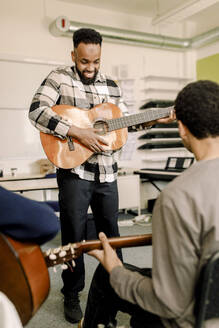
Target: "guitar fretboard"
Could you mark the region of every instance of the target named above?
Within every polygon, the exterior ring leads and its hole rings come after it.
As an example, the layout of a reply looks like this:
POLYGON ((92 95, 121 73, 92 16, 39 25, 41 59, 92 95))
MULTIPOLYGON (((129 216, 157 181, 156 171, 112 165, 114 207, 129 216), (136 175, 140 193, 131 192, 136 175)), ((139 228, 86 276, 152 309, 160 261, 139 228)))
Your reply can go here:
POLYGON ((119 118, 113 119, 107 121, 108 127, 108 131, 110 132, 119 129, 144 123, 148 122, 169 116, 171 111, 173 110, 173 107, 169 107, 167 108, 152 108, 148 109, 144 112, 131 115, 124 116, 119 118))
MULTIPOLYGON (((50 267, 55 265, 64 263, 68 261, 76 258, 82 254, 95 249, 102 249, 102 245, 100 240, 92 240, 90 241, 86 241, 75 243, 70 243, 67 245, 58 247, 54 249, 50 249, 44 252, 44 256, 47 266, 50 267)), ((138 235, 115 237, 108 238, 110 245, 115 248, 130 247, 137 246, 152 245, 152 233, 147 233, 149 234, 138 235)))

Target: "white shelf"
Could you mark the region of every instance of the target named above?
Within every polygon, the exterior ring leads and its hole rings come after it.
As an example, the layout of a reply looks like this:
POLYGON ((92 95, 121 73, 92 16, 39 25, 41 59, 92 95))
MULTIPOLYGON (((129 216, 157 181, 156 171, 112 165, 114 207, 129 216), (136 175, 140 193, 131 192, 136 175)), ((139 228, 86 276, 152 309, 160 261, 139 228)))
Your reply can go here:
POLYGON ((185 83, 193 80, 191 79, 193 78, 179 77, 162 76, 151 75, 150 75, 140 78, 145 81, 167 81, 178 82, 185 83))
POLYGON ((156 88, 150 87, 148 88, 143 89, 140 91, 145 92, 157 92, 172 93, 176 93, 180 91, 182 89, 178 88, 174 89, 162 88, 156 88))
MULTIPOLYGON (((163 93, 163 96, 157 96, 147 95, 150 97, 146 98, 141 98, 141 100, 139 104, 139 108, 147 103, 151 102, 155 102, 159 100, 160 101, 174 101, 176 98, 176 94, 174 94, 172 93, 171 95, 166 93, 165 96, 163 93)), ((147 110, 145 109, 140 109, 143 110, 147 110)))
POLYGON ((141 102, 151 101, 156 100, 175 100, 175 99, 177 95, 181 90, 184 86, 184 85, 193 80, 190 78, 185 77, 167 76, 150 75, 142 77, 141 78, 141 85, 140 90, 142 94, 146 96, 147 97, 141 96, 141 102))
MULTIPOLYGON (((162 97, 157 98, 159 97, 150 97, 148 98, 142 98, 139 105, 139 108, 147 103, 151 102, 155 102, 159 100, 160 101, 162 102, 163 100, 163 102, 168 101, 174 101, 175 99, 175 97, 170 97, 172 98, 168 97, 164 98, 165 97, 160 98, 162 97)), ((146 108, 142 109, 139 110, 143 111, 141 110, 146 110, 146 108)))

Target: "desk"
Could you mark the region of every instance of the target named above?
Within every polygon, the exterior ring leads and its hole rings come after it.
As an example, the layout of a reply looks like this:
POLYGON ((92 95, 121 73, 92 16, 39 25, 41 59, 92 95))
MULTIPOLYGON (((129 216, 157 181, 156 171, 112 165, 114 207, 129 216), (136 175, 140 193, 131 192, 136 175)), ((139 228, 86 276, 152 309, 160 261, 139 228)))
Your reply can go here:
POLYGON ((35 174, 37 175, 23 175, 17 176, 11 177, 13 176, 7 176, 0 178, 0 186, 1 186, 10 191, 24 193, 22 192, 33 191, 42 190, 43 192, 44 200, 46 201, 47 199, 46 194, 46 190, 58 189, 56 178, 45 178, 45 175, 39 174, 40 175, 35 174))
MULTIPOLYGON (((46 178, 45 175, 29 175, 11 176, 0 178, 0 185, 6 189, 15 192, 19 192, 21 193, 31 191, 42 190, 44 197, 44 201, 48 201, 47 200, 46 190, 52 190, 58 189, 56 178, 46 178)), ((139 176, 133 175, 128 175, 126 176, 118 176, 118 180, 119 204, 119 209, 123 209, 136 208, 138 209, 138 216, 141 212, 140 203, 140 187, 139 176)), ((91 211, 89 208, 89 212, 91 211)))

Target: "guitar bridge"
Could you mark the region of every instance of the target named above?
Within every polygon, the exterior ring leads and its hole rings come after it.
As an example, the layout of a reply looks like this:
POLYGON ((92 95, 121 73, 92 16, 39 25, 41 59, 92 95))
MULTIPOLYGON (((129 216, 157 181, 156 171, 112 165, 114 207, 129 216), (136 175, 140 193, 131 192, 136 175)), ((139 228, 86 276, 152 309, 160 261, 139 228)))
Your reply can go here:
POLYGON ((75 149, 72 137, 68 136, 67 139, 67 140, 69 151, 73 151, 75 149))

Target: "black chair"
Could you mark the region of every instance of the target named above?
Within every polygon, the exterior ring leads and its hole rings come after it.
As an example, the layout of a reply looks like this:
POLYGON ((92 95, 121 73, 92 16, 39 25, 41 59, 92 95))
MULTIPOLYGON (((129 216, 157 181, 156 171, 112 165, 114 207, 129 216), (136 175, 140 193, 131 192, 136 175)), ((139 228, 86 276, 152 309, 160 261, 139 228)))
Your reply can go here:
POLYGON ((210 257, 203 269, 201 273, 200 278, 197 289, 197 299, 195 309, 195 313, 196 319, 195 328, 202 328, 206 320, 214 318, 219 318, 219 249, 210 257))

